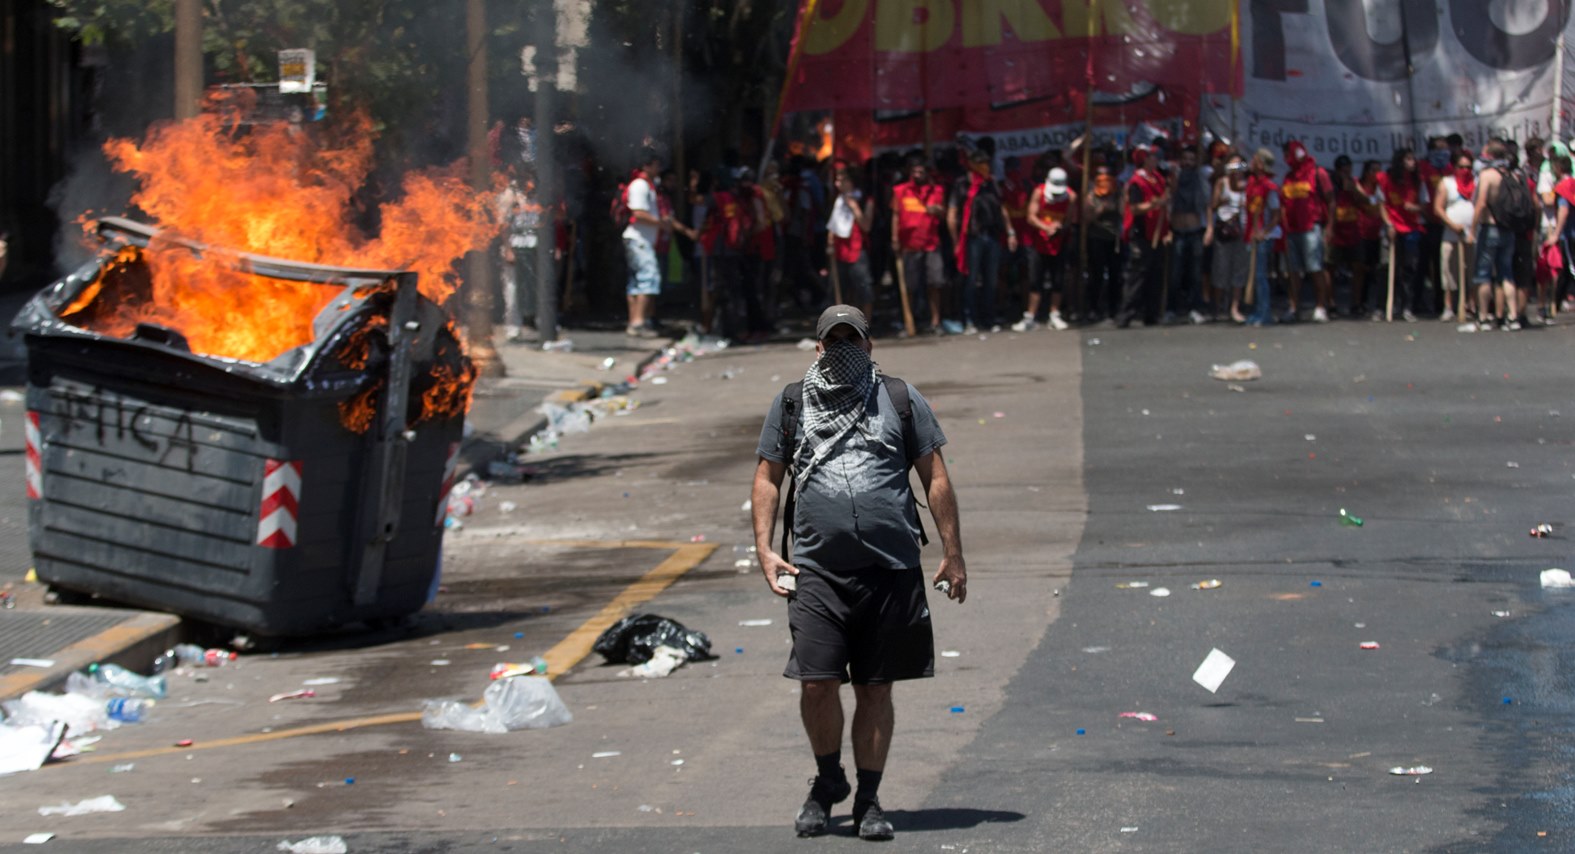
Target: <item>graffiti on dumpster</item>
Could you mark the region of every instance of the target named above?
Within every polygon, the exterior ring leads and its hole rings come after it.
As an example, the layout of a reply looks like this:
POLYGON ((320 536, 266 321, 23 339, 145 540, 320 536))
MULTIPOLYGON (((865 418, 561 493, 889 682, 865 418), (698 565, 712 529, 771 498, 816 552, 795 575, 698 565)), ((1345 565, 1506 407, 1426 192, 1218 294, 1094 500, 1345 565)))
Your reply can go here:
POLYGON ((184 412, 167 414, 145 403, 126 400, 97 388, 84 392, 65 390, 59 393, 58 417, 62 435, 67 437, 84 432, 90 433, 98 445, 103 446, 110 442, 133 442, 151 455, 157 454, 159 465, 194 470, 198 449, 194 425, 189 414, 184 412), (174 422, 168 435, 152 432, 150 428, 155 417, 164 417, 174 422))

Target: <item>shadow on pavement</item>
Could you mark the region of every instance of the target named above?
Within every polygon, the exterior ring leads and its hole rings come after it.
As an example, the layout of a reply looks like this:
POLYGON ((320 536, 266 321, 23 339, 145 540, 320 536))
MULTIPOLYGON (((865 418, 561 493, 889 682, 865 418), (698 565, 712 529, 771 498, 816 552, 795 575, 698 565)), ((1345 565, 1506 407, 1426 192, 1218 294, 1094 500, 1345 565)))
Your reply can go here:
MULTIPOLYGON (((900 832, 915 832, 970 829, 982 824, 1015 823, 1027 817, 1022 813, 1011 811, 964 808, 937 808, 924 810, 894 810, 886 812, 887 817, 900 832)), ((851 817, 845 822, 851 828, 851 817)))

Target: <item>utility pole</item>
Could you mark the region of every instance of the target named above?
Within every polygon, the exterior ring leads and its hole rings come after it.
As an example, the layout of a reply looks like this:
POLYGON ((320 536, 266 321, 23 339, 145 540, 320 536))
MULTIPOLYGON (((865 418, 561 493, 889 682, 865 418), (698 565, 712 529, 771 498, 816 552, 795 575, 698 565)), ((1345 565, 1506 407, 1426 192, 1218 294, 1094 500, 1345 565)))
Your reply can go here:
MULTIPOLYGON (((466 21, 468 67, 467 72, 467 134, 470 184, 477 193, 491 193, 490 147, 488 137, 488 93, 487 82, 486 17, 484 0, 467 0, 466 21)), ((487 248, 469 253, 466 259, 463 294, 469 353, 478 371, 484 376, 502 376, 505 368, 494 346, 492 272, 493 262, 489 244, 487 248)))
POLYGON ((540 235, 537 242, 537 326, 542 343, 556 341, 559 337, 557 274, 554 256, 556 233, 554 218, 558 210, 559 182, 555 149, 556 121, 554 99, 557 78, 556 3, 551 0, 540 0, 537 7, 535 64, 537 77, 534 117, 536 144, 536 160, 537 202, 542 208, 540 235))
POLYGON ((202 13, 201 0, 175 0, 174 106, 174 117, 179 120, 195 117, 199 111, 199 104, 204 86, 204 75, 202 45, 202 13))

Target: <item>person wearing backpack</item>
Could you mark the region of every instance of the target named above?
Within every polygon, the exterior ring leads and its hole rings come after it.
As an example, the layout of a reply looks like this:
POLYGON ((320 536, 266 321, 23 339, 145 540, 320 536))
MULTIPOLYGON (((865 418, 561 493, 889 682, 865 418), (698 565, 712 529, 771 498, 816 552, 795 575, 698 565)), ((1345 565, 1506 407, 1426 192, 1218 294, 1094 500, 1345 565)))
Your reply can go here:
POLYGON ((861 839, 891 839, 894 830, 877 801, 894 722, 892 683, 934 676, 933 632, 925 589, 929 581, 960 605, 967 597, 967 574, 960 541, 957 503, 941 453, 946 440, 929 404, 909 383, 877 372, 866 317, 852 305, 832 305, 817 322, 817 358, 801 382, 789 385, 774 399, 762 428, 752 494, 752 516, 758 560, 771 593, 786 598, 792 646, 784 676, 800 682, 800 712, 818 771, 794 823, 801 837, 825 833, 833 805, 854 794, 853 822, 861 839), (944 552, 937 571, 927 580, 920 565, 921 529, 909 469, 918 472, 944 552), (855 793, 840 762, 844 720, 839 686, 851 680, 856 704, 851 733, 857 782, 855 793), (784 477, 789 471, 782 550, 772 549, 773 530, 784 477))
POLYGON ((627 223, 622 233, 628 270, 627 296, 628 312, 627 335, 634 337, 656 337, 656 332, 651 315, 654 299, 660 290, 661 276, 656 250, 659 235, 671 228, 672 219, 661 215, 655 182, 661 171, 661 161, 654 149, 646 148, 641 153, 640 165, 633 177, 614 202, 614 218, 627 223))
POLYGON ((1494 322, 1492 313, 1496 296, 1504 310, 1503 330, 1516 331, 1520 329, 1518 292, 1515 281, 1515 251, 1518 233, 1534 228, 1534 212, 1526 182, 1509 169, 1508 153, 1502 141, 1492 140, 1484 147, 1484 156, 1489 165, 1478 177, 1475 199, 1474 218, 1477 229, 1477 264, 1474 278, 1478 289, 1478 320, 1483 328, 1490 328, 1494 322))

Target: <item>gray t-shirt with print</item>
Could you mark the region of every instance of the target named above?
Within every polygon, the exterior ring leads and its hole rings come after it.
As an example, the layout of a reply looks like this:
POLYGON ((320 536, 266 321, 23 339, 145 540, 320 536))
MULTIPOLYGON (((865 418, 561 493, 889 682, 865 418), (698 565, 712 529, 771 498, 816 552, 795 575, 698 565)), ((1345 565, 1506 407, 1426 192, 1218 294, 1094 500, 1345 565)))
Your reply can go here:
MULTIPOLYGON (((920 566, 920 543, 908 471, 910 462, 937 450, 947 442, 929 404, 910 384, 908 388, 916 447, 905 448, 901 417, 883 386, 874 397, 863 425, 848 432, 821 463, 814 467, 800 490, 795 508, 791 562, 797 567, 833 571, 878 567, 895 569, 914 568, 920 566)), ((786 454, 779 450, 781 436, 782 394, 778 392, 765 419, 757 451, 759 456, 772 462, 787 463, 786 454)), ((801 466, 809 454, 803 446, 803 416, 801 410, 795 443, 801 466)))

